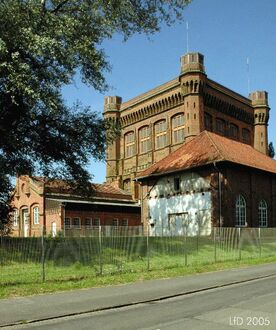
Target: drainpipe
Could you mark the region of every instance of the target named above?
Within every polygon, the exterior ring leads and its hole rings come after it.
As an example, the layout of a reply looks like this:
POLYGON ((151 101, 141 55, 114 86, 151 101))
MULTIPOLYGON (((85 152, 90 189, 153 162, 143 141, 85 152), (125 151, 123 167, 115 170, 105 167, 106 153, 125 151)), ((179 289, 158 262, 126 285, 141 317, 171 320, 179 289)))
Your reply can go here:
POLYGON ((216 164, 216 162, 213 163, 215 169, 216 169, 218 177, 218 194, 219 210, 219 226, 221 229, 222 225, 222 201, 221 184, 221 174, 216 164))

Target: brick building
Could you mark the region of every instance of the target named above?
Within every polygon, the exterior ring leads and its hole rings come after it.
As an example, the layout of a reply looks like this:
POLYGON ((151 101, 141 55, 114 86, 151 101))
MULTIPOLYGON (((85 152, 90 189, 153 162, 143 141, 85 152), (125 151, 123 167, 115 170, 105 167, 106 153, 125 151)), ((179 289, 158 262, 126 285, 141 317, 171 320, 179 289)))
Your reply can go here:
POLYGON ((84 197, 73 192, 68 182, 61 180, 47 180, 37 177, 22 176, 17 179, 12 201, 13 213, 13 218, 12 235, 17 236, 41 236, 43 226, 47 235, 51 233, 54 237, 58 232, 62 232, 68 236, 73 229, 76 234, 89 234, 89 230, 92 230, 100 226, 141 226, 140 205, 135 202, 130 194, 109 184, 93 184, 94 191, 92 197, 84 197))
POLYGON ((243 227, 276 227, 276 161, 249 145, 206 131, 202 133, 166 157, 139 174, 138 178, 142 187, 141 192, 142 218, 146 227, 150 224, 151 235, 182 234, 187 231, 189 235, 196 235, 199 230, 202 235, 210 234, 212 226, 243 227))
POLYGON ((104 107, 104 116, 120 122, 122 127, 122 135, 107 149, 107 159, 106 178, 107 182, 117 182, 119 187, 131 193, 135 198, 139 198, 139 186, 134 180, 140 173, 204 131, 207 130, 237 141, 247 144, 262 153, 267 154, 268 147, 267 134, 267 128, 269 116, 267 93, 263 91, 254 92, 247 98, 209 79, 205 71, 203 54, 195 53, 189 53, 181 57, 181 68, 179 76, 168 82, 130 100, 123 103, 121 97, 115 96, 106 96, 104 107))

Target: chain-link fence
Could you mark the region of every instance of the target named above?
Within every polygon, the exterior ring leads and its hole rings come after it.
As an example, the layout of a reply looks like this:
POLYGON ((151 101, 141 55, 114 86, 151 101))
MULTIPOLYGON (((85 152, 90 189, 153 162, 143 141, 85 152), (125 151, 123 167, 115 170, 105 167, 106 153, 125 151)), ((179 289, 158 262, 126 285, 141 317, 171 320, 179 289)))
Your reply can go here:
POLYGON ((108 274, 145 271, 204 264, 234 260, 242 260, 252 258, 260 258, 275 255, 276 251, 276 228, 213 228, 210 235, 204 236, 199 233, 195 236, 181 235, 148 236, 146 231, 139 227, 95 227, 84 234, 84 230, 75 230, 57 237, 0 237, 0 285, 10 285, 24 283, 33 283, 39 281, 53 281, 76 280, 108 274))

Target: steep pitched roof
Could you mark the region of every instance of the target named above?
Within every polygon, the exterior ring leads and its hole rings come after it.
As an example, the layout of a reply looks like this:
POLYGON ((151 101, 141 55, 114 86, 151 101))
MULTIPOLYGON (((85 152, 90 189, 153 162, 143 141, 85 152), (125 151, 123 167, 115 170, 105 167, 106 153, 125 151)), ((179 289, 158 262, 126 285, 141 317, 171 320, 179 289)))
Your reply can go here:
POLYGON ((169 155, 139 174, 138 179, 153 176, 158 176, 162 174, 203 166, 215 162, 227 161, 258 169, 276 174, 276 161, 256 150, 252 146, 239 142, 230 139, 204 130, 202 133, 169 155))

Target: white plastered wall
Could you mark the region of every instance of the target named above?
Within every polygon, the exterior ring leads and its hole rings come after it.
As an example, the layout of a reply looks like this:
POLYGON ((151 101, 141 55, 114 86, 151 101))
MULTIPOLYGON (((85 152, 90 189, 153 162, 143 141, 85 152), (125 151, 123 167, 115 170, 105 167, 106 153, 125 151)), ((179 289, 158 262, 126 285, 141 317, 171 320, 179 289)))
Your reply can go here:
POLYGON ((209 181, 200 176, 194 172, 188 172, 172 176, 165 176, 159 179, 152 189, 148 201, 150 229, 150 235, 154 236, 179 235, 186 235, 190 236, 201 235, 209 235, 211 232, 211 198, 210 185, 209 181), (180 182, 179 190, 175 191, 174 182, 174 178, 179 178, 180 182))

